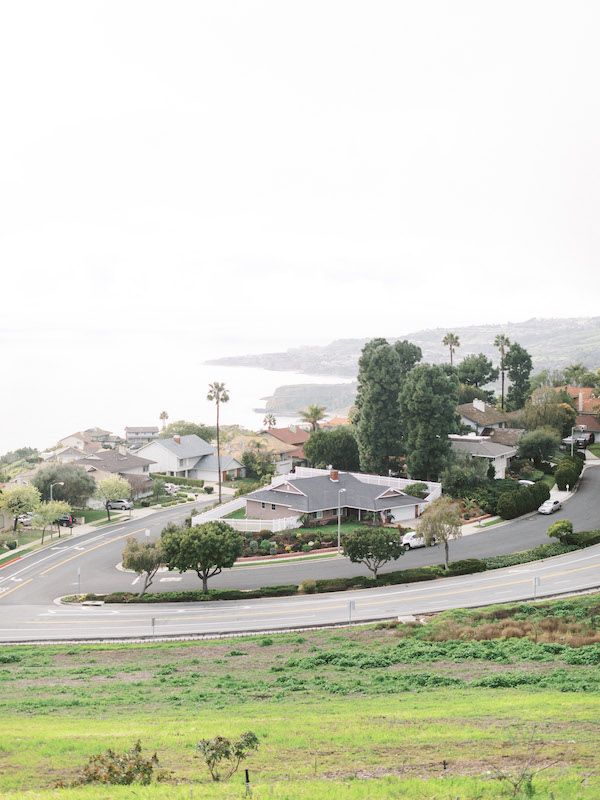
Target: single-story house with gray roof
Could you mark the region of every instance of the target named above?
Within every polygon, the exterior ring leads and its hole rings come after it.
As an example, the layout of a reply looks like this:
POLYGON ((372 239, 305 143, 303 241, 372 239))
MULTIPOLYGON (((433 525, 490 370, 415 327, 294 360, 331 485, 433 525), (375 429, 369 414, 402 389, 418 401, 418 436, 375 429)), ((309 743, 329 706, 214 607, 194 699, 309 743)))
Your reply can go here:
POLYGON ((454 435, 449 435, 453 452, 469 455, 473 458, 481 458, 486 460, 494 466, 495 476, 498 479, 506 477, 506 471, 510 461, 517 453, 517 446, 512 446, 500 444, 492 441, 487 437, 478 436, 471 434, 466 436, 454 435))
POLYGON ((418 517, 425 500, 407 494, 397 487, 393 478, 387 486, 383 477, 380 483, 368 482, 369 475, 363 480, 356 474, 332 470, 323 474, 305 477, 287 476, 283 479, 277 478, 268 486, 250 493, 246 499, 246 517, 254 519, 276 519, 307 515, 309 524, 320 525, 336 520, 339 506, 341 518, 371 520, 381 524, 410 520, 418 517))

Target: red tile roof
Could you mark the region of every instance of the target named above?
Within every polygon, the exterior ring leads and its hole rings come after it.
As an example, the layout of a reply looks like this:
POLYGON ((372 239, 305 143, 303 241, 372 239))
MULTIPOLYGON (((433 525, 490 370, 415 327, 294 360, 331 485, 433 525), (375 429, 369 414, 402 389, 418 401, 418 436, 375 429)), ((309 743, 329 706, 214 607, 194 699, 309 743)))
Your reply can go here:
POLYGON ((310 433, 299 427, 292 431, 289 427, 287 428, 269 428, 268 433, 286 444, 301 445, 305 443, 310 437, 310 433))

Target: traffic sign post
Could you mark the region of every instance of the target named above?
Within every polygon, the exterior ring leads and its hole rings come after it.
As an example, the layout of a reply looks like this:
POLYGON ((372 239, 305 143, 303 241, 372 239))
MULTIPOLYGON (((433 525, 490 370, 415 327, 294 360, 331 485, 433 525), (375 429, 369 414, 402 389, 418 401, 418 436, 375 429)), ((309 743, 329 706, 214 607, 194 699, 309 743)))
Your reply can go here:
POLYGON ((533 580, 533 597, 534 601, 537 597, 537 593, 540 585, 540 579, 537 575, 533 580))
POLYGON ((355 609, 355 602, 354 600, 350 600, 348 604, 348 612, 349 622, 353 621, 352 620, 352 613, 355 609))

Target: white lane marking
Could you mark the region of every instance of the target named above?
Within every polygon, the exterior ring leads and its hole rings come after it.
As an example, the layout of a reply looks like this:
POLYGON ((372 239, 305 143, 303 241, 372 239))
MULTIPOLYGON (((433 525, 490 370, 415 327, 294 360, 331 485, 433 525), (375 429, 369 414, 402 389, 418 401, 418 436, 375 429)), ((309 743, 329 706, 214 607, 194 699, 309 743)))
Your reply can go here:
POLYGON ((16 582, 22 582, 23 579, 21 578, 15 577, 11 577, 10 580, 16 582))
POLYGON ((75 546, 74 549, 78 551, 84 551, 86 548, 83 546, 75 546))
POLYGON ((142 577, 139 575, 133 580, 131 585, 135 585, 140 579, 142 577))
POLYGON ((182 577, 165 577, 160 579, 160 582, 177 582, 182 580, 182 577))

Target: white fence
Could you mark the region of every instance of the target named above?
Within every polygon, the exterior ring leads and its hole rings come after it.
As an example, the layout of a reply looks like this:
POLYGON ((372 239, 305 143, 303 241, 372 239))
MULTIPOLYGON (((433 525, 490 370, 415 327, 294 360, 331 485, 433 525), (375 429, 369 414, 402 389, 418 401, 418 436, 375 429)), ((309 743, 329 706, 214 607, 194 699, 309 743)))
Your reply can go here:
POLYGON ((224 520, 228 525, 241 532, 258 532, 263 530, 275 533, 300 527, 301 525, 297 517, 289 517, 291 518, 268 519, 263 520, 257 519, 228 519, 224 520))

